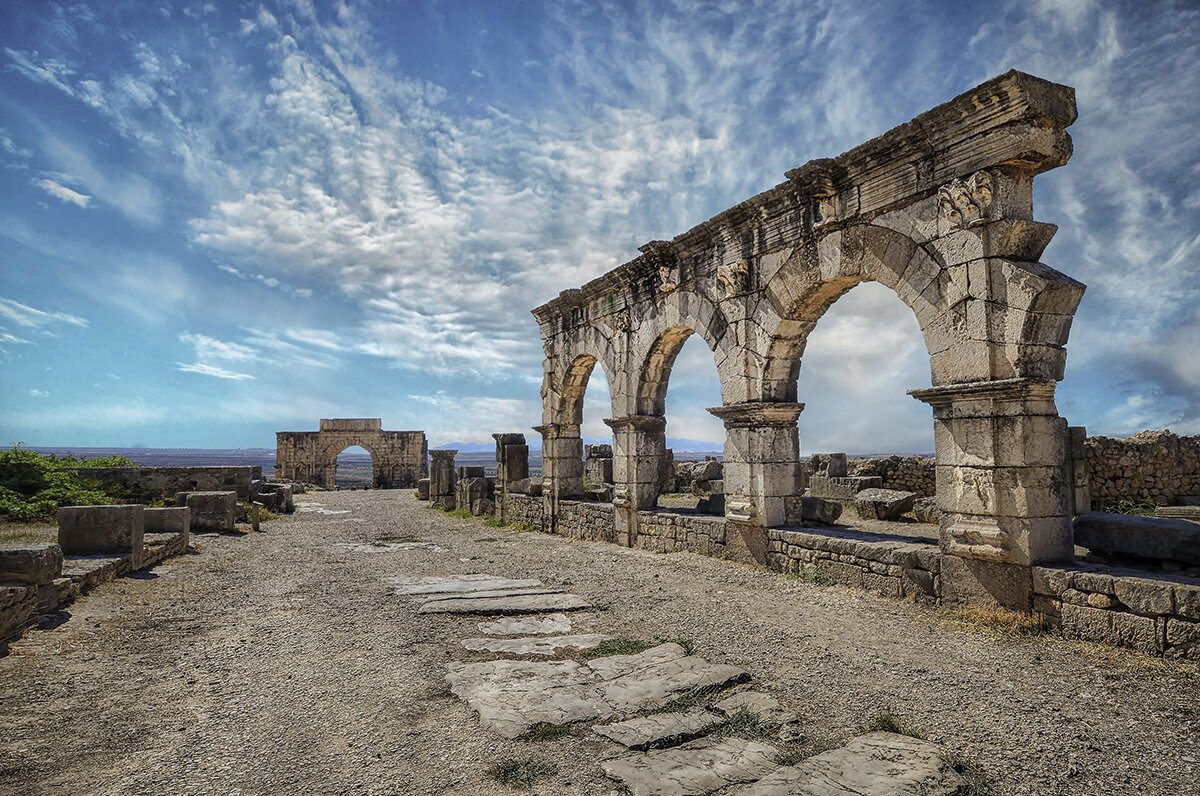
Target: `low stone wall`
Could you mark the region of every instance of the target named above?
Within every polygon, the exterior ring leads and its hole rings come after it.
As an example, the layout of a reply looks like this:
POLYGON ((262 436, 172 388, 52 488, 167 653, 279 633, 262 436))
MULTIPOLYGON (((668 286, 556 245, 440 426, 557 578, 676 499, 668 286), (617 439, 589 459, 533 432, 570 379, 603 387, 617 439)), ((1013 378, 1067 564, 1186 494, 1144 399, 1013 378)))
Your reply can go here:
POLYGON ((921 601, 933 602, 940 596, 940 576, 942 553, 935 543, 925 544, 892 537, 851 530, 823 530, 819 532, 782 529, 769 529, 767 564, 769 568, 782 572, 794 572, 809 568, 842 584, 872 591, 892 598, 911 597, 921 601))
POLYGON ((147 503, 161 498, 173 501, 177 493, 185 491, 236 491, 240 501, 251 498, 251 482, 262 479, 262 466, 201 466, 195 467, 88 467, 77 468, 79 475, 84 478, 118 483, 131 492, 133 502, 147 503))
POLYGON ((578 539, 611 542, 615 542, 614 515, 614 508, 611 503, 564 499, 559 501, 559 515, 557 529, 558 535, 578 539))
POLYGON ((544 530, 544 513, 542 497, 511 492, 505 495, 498 495, 496 499, 504 504, 503 510, 506 521, 512 523, 522 523, 533 527, 538 530, 544 530))
POLYGON ((882 488, 916 493, 919 497, 933 497, 936 491, 936 481, 935 460, 931 458, 892 455, 888 456, 849 460, 847 464, 848 474, 852 476, 879 476, 883 478, 882 488))
POLYGON ((1091 494, 1093 505, 1122 500, 1145 501, 1168 506, 1183 496, 1200 496, 1200 436, 1180 436, 1167 431, 1142 431, 1130 438, 1118 439, 1100 436, 1088 437, 1085 442, 1091 494))
POLYGON ((693 512, 673 510, 638 511, 638 533, 636 544, 638 548, 662 552, 686 551, 715 556, 723 553, 726 545, 726 518, 693 512))
POLYGON ((1055 567, 1034 567, 1032 571, 1036 610, 1046 616, 1069 637, 1135 649, 1149 654, 1200 660, 1200 580, 1182 575, 1162 574, 1112 568, 1101 565, 1077 564, 1055 567))

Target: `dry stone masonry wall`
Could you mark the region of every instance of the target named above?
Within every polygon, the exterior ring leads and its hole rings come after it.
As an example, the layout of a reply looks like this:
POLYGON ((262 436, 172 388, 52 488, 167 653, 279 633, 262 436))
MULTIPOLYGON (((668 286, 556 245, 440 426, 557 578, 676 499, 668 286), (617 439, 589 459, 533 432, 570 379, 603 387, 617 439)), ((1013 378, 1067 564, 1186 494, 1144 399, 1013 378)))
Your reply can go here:
POLYGON ((1180 436, 1164 430, 1141 431, 1132 437, 1124 439, 1095 436, 1088 437, 1085 444, 1092 500, 1098 504, 1127 500, 1168 505, 1175 503, 1182 497, 1200 496, 1200 436, 1180 436))

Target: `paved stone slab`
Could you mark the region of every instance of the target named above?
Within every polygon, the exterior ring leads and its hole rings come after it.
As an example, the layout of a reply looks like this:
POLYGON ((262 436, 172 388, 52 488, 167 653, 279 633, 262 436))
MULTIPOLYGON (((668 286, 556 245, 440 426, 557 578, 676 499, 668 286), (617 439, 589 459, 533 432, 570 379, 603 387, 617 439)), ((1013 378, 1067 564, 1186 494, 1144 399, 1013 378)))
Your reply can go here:
POLYGON ((577 595, 559 593, 528 595, 487 597, 464 596, 427 602, 418 609, 418 613, 511 614, 536 613, 585 609, 592 607, 590 603, 577 595))
POLYGON ((414 542, 388 543, 379 542, 375 543, 334 543, 332 546, 363 553, 380 553, 401 551, 413 549, 427 549, 437 552, 445 552, 445 549, 431 542, 414 542))
POLYGON ((731 715, 741 709, 746 709, 768 720, 782 720, 785 715, 782 705, 774 698, 764 693, 751 691, 743 691, 732 695, 716 703, 713 707, 727 715, 731 715))
POLYGON ((509 589, 474 592, 467 594, 437 594, 425 596, 425 604, 441 601, 454 600, 460 600, 465 598, 476 599, 484 599, 488 598, 554 594, 560 594, 564 593, 562 589, 552 588, 532 588, 530 589, 509 589))
POLYGON ((953 796, 966 781, 949 765, 945 749, 931 742, 886 732, 875 732, 858 737, 843 747, 814 756, 795 766, 778 769, 742 792, 742 796, 835 796, 839 794, 854 794, 858 796, 953 796))
POLYGON ((578 649, 592 649, 613 637, 601 634, 580 634, 582 635, 530 637, 504 639, 492 638, 476 638, 464 640, 461 645, 468 650, 521 655, 552 655, 563 649, 571 648, 578 649))
POLYGON ((603 761, 601 768, 606 775, 621 782, 635 796, 690 796, 710 793, 733 784, 755 781, 777 766, 774 762, 780 750, 768 744, 732 738, 714 744, 704 741, 696 741, 681 747, 603 761))
POLYGON ((479 628, 484 634, 497 636, 508 635, 526 635, 559 634, 568 633, 572 627, 572 621, 564 614, 552 614, 543 618, 504 618, 489 622, 480 623, 479 628))
POLYGON ((630 749, 643 750, 653 747, 670 746, 689 740, 724 722, 723 718, 707 710, 697 708, 686 712, 653 714, 616 723, 594 727, 593 731, 630 749))
POLYGON ((680 645, 667 643, 635 655, 598 658, 584 664, 573 661, 544 662, 500 661, 449 664, 447 678, 451 691, 478 712, 483 726, 511 739, 538 722, 561 723, 597 720, 659 708, 679 694, 697 688, 717 688, 748 679, 747 673, 735 667, 714 664, 695 656, 687 656, 680 645))
POLYGON ((392 592, 402 595, 443 594, 472 592, 516 588, 529 588, 542 586, 542 581, 535 579, 511 579, 480 573, 452 576, 393 576, 384 580, 397 586, 392 592))

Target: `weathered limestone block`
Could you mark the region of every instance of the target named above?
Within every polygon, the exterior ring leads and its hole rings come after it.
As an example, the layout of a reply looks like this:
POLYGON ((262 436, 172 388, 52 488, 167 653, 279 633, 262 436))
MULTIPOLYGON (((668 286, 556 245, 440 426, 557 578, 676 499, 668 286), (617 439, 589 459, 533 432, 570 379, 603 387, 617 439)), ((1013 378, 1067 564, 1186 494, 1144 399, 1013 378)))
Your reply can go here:
POLYGON ((655 714, 611 724, 592 727, 594 732, 627 748, 637 750, 676 745, 691 739, 722 723, 725 719, 707 710, 696 708, 684 712, 655 714))
POLYGON ((434 450, 429 452, 432 460, 430 471, 430 499, 433 504, 448 509, 455 509, 455 481, 454 458, 458 450, 434 450))
POLYGON ((923 497, 917 499, 914 503, 912 511, 914 516, 918 522, 929 524, 939 524, 942 517, 942 510, 938 507, 936 497, 923 497))
POLYGON ((38 611, 38 587, 32 584, 0 583, 0 640, 5 639, 25 626, 38 611))
POLYGON ((828 500, 851 501, 861 490, 882 488, 883 478, 875 476, 864 476, 830 477, 818 475, 813 475, 809 480, 808 492, 811 496, 828 500))
POLYGON ((1166 647, 1165 654, 1169 656, 1196 660, 1200 660, 1200 623, 1182 620, 1173 617, 1166 620, 1166 647))
POLYGON ((860 517, 883 520, 894 520, 911 511, 917 498, 916 493, 876 488, 862 490, 856 494, 854 499, 856 508, 860 517))
POLYGON ((1067 602, 1064 596, 1062 607, 1062 627, 1064 634, 1070 637, 1134 649, 1150 654, 1157 654, 1163 651, 1159 643, 1155 618, 1116 611, 1077 605, 1067 602))
POLYGON ((140 505, 118 505, 114 506, 97 506, 63 507, 58 510, 59 545, 66 555, 115 554, 132 554, 134 568, 138 568, 144 545, 144 507, 140 505))
POLYGON ((171 508, 147 508, 144 512, 144 533, 168 532, 181 534, 183 538, 182 545, 185 550, 190 542, 191 514, 190 510, 187 506, 171 508))
POLYGON ((417 499, 425 501, 429 500, 430 494, 430 479, 428 478, 418 479, 416 489, 417 495, 417 499))
MULTIPOLYGON (((465 477, 460 477, 456 484, 454 499, 457 506, 473 510, 474 504, 479 501, 487 500, 490 504, 494 496, 494 485, 491 480, 481 475, 469 475, 465 477)), ((482 472, 483 467, 462 467, 459 471, 482 472)))
POLYGON ((182 492, 177 495, 177 506, 186 506, 190 511, 191 520, 190 528, 192 532, 201 531, 234 532, 238 513, 237 492, 182 492))
POLYGON ((494 512, 495 504, 491 499, 485 498, 481 498, 471 502, 471 511, 474 516, 491 516, 494 512))
POLYGON ((1090 512, 1077 518, 1074 525, 1076 544, 1099 552, 1135 556, 1141 558, 1175 561, 1190 565, 1200 565, 1200 525, 1184 520, 1154 518, 1097 512, 1090 512))
POLYGON ((62 547, 55 543, 40 543, 31 545, 0 547, 0 582, 18 582, 36 585, 51 583, 62 574, 64 558, 62 547))
POLYGON ((800 497, 800 517, 803 523, 814 523, 832 525, 836 523, 843 511, 843 506, 838 502, 815 497, 800 497))
POLYGON ((753 782, 776 766, 774 759, 780 753, 777 748, 768 744, 735 738, 718 741, 694 741, 679 747, 605 761, 600 765, 606 776, 621 781, 633 796, 657 796, 712 793, 735 783, 753 782))

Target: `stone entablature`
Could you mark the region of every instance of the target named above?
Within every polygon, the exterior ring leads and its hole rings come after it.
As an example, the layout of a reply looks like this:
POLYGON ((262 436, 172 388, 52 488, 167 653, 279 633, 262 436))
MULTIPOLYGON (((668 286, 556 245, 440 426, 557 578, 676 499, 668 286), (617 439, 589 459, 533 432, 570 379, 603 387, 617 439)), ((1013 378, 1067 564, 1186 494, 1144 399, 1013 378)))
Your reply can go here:
POLYGON ((336 461, 339 454, 348 447, 359 446, 368 451, 372 459, 374 486, 378 488, 414 487, 418 480, 428 475, 428 445, 423 431, 383 431, 380 418, 366 419, 321 419, 319 432, 277 432, 276 478, 334 488, 336 481, 336 461))
POLYGON ((686 338, 698 333, 713 352, 723 404, 710 410, 724 421, 727 435, 723 459, 726 515, 747 553, 761 560, 768 548, 765 529, 785 524, 787 501, 804 490, 797 429, 800 363, 808 335, 834 301, 862 281, 877 281, 891 288, 914 312, 929 352, 932 388, 912 393, 934 408, 937 489, 943 551, 977 563, 951 569, 979 582, 956 593, 1022 607, 1030 604, 1029 564, 1071 558, 1072 493, 1067 430, 1054 405, 1055 384, 1064 376, 1066 335, 1085 286, 1036 261, 1057 228, 1032 219, 1032 185, 1035 175, 1066 163, 1072 151, 1066 128, 1075 120, 1073 89, 1010 71, 841 156, 812 162, 787 173, 787 181, 668 241, 650 241, 636 259, 533 310, 545 352, 542 432, 545 515, 555 528, 563 499, 583 494, 582 401, 592 369, 600 362, 611 393, 615 537, 621 544, 636 545, 641 512, 655 507, 665 449, 665 398, 672 365, 686 338))

